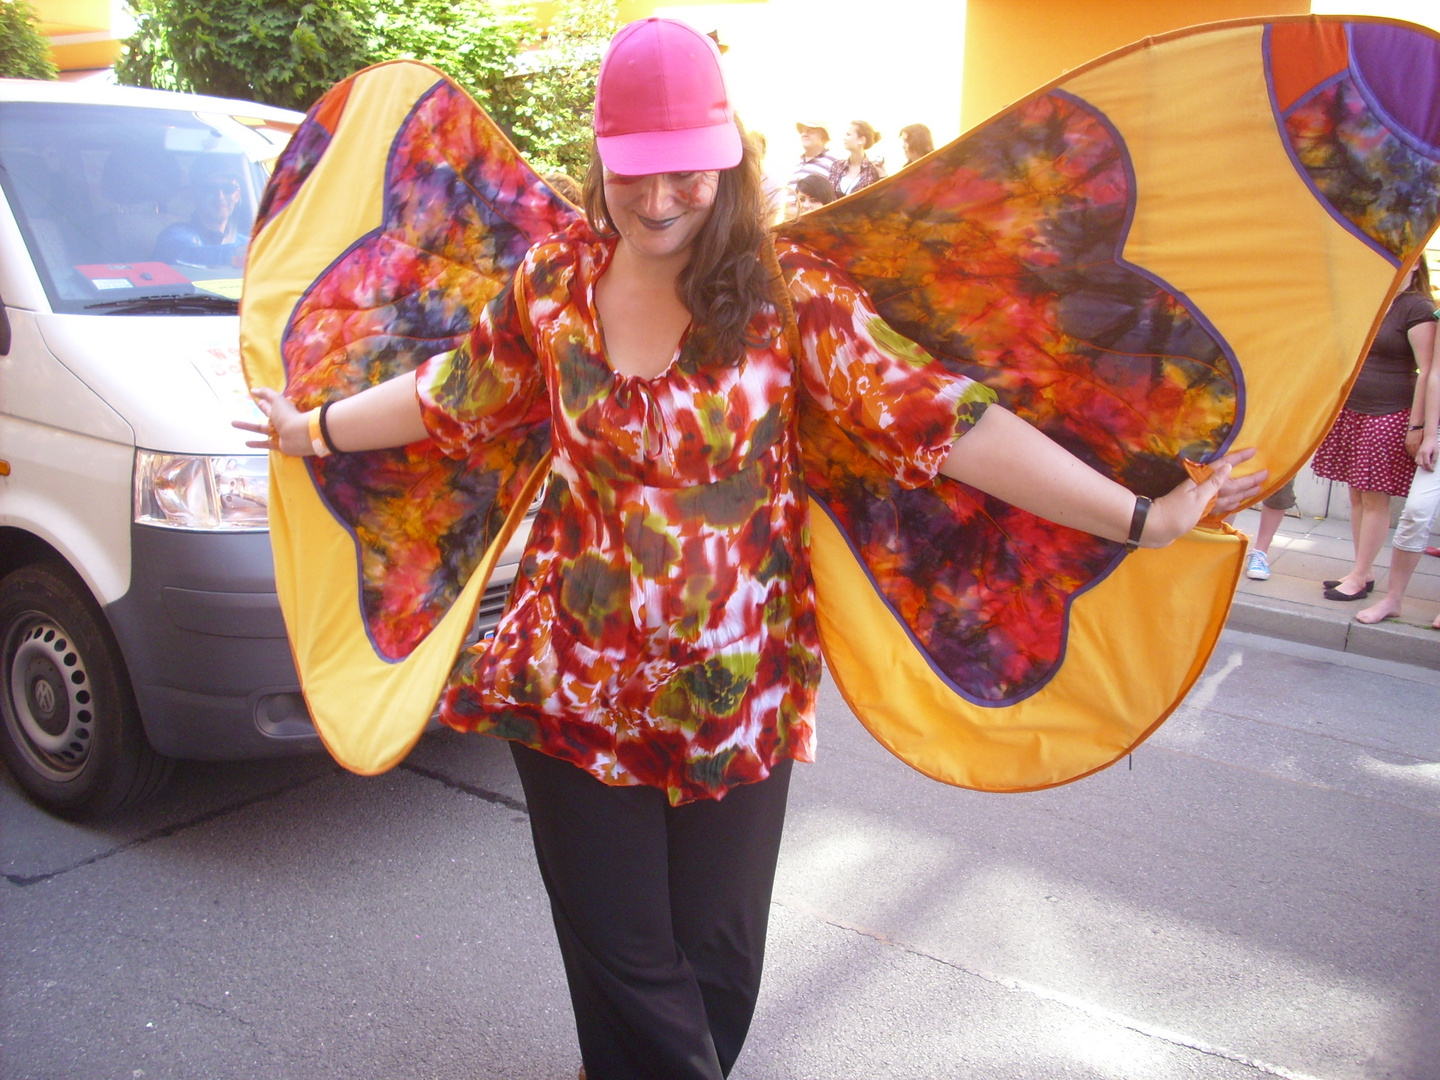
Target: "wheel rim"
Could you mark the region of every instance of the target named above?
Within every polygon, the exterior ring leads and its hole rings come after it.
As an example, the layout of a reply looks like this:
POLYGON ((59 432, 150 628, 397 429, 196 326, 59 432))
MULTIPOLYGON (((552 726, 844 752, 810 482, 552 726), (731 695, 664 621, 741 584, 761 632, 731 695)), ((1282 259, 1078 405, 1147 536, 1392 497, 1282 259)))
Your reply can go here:
POLYGON ((90 683, 83 656, 63 627, 48 616, 34 611, 12 622, 6 637, 4 655, 9 692, 4 716, 15 744, 38 772, 55 781, 71 780, 83 770, 89 758, 94 728, 94 707, 90 683))

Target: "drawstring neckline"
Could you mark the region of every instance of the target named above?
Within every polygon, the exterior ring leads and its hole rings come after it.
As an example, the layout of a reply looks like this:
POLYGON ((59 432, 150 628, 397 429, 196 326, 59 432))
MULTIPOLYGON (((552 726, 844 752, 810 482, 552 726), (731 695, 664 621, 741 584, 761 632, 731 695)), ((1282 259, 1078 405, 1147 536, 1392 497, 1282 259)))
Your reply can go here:
POLYGON ((638 396, 641 409, 641 439, 643 452, 647 460, 654 460, 665 452, 667 445, 664 423, 664 414, 648 379, 620 376, 617 390, 617 399, 622 408, 630 409, 638 396))

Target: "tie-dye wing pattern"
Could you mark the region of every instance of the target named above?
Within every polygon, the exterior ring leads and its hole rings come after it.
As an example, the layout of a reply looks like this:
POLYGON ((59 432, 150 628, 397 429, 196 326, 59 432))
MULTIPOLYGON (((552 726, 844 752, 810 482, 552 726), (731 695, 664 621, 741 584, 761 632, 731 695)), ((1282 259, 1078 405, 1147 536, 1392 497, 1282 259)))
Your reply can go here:
MULTIPOLYGON (((1180 458, 1208 460, 1232 444, 1255 445, 1276 486, 1301 465, 1321 436, 1405 267, 1434 227, 1433 169, 1440 62, 1433 33, 1376 20, 1246 20, 1153 38, 1078 69, 913 167, 780 230, 777 250, 793 291, 804 349, 836 338, 827 298, 854 288, 869 294, 880 317, 856 332, 898 358, 924 349, 1132 490, 1158 496, 1182 477, 1180 458), (1379 53, 1408 57, 1426 107, 1403 101, 1385 64, 1368 59, 1367 27, 1388 27, 1379 53)), ((1067 782, 1111 763, 1155 730, 1198 677, 1223 625, 1245 550, 1232 529, 1199 529, 1165 550, 1137 552, 1048 524, 945 479, 905 491, 822 409, 801 405, 799 434, 812 507, 808 532, 819 629, 838 687, 876 737, 916 768, 953 784, 1017 791, 1067 782)), ((335 149, 367 129, 317 114, 280 170, 251 258, 314 284, 247 292, 240 331, 247 368, 277 369, 263 342, 246 345, 247 319, 268 334, 284 298, 305 294, 283 310, 284 364, 291 392, 302 405, 353 392, 456 343, 532 241, 572 221, 575 211, 548 193, 466 100, 409 66, 404 115, 384 80, 358 76, 340 110, 364 97, 371 145, 391 141, 380 226, 374 200, 307 248, 293 237, 325 223, 319 189, 338 206, 350 194, 335 149)), ((357 772, 388 768, 418 735, 459 644, 458 619, 440 617, 553 434, 539 416, 502 436, 480 439, 469 462, 454 467, 427 448, 323 460, 313 475, 326 499, 271 499, 302 525, 277 551, 277 581, 307 693, 328 746, 357 772), (311 580, 359 579, 361 597, 328 604, 311 580), (413 684, 390 678, 389 668, 422 668, 413 684), (345 623, 363 605, 364 630, 345 623)), ((642 451, 664 450, 648 401, 617 392, 607 407, 638 409, 642 451)), ((274 471, 309 478, 305 465, 285 460, 274 471)))
MULTIPOLYGON (((1094 466, 1137 493, 1158 496, 1183 477, 1182 461, 1210 461, 1232 445, 1255 446, 1274 489, 1301 466, 1327 429, 1389 297, 1435 224, 1434 161, 1440 57, 1434 33, 1384 20, 1243 20, 1149 39, 1078 69, 901 173, 779 230, 820 258, 780 249, 788 276, 844 272, 868 291, 885 322, 954 370, 990 386, 1007 405, 1094 466), (1363 109, 1326 107, 1324 94, 1349 75, 1363 109), (1309 108, 1330 124, 1306 148, 1296 138, 1309 108)), ((802 416, 808 482, 818 505, 814 554, 821 626, 840 688, 872 733, 906 761, 940 780, 1017 791, 1072 780, 1113 762, 1156 728, 1198 676, 1223 624, 1244 549, 1224 526, 1198 530, 1164 552, 1136 552, 1043 522, 947 480, 906 492, 875 471, 821 415, 802 416)))
POLYGON ((342 114, 354 81, 353 76, 335 85, 311 108, 282 153, 262 197, 252 229, 252 236, 257 235, 269 221, 289 204, 330 145, 338 118, 342 114))
MULTIPOLYGON (((419 101, 394 139, 385 179, 384 222, 340 256, 300 299, 282 341, 290 397, 304 409, 357 392, 414 368, 431 356, 455 348, 472 327, 477 312, 502 289, 532 243, 572 221, 576 212, 539 180, 486 115, 457 87, 442 79, 419 101)), ((517 430, 505 439, 477 446, 467 459, 450 459, 428 442, 400 449, 310 460, 315 481, 328 505, 353 533, 360 552, 364 616, 377 652, 390 659, 405 657, 448 609, 502 525, 531 471, 548 449, 548 425, 537 423, 517 430)))
MULTIPOLYGON (((782 231, 850 272, 869 293, 886 322, 956 371, 986 384, 1010 407, 1096 467, 1137 492, 1157 497, 1183 478, 1180 455, 1203 461, 1221 449, 1236 423, 1238 373, 1223 344, 1179 295, 1121 258, 1135 190, 1122 140, 1097 111, 1061 92, 1026 101, 972 138, 953 144, 883 185, 782 231)), ((1119 561, 1122 546, 1044 521, 950 480, 907 492, 851 451, 826 417, 806 415, 807 480, 863 558, 878 587, 938 667, 968 699, 989 704, 1016 700, 1043 685, 1062 658, 1067 603, 1119 561), (966 552, 964 560, 941 557, 945 551, 966 552)), ((799 251, 781 255, 789 273, 823 272, 799 251)))
POLYGON ((1368 238, 1397 263, 1429 234, 1440 211, 1440 54, 1440 42, 1389 23, 1274 25, 1266 36, 1267 63, 1274 105, 1296 162, 1320 198, 1357 233, 1368 238), (1319 67, 1307 62, 1319 44, 1330 62, 1319 67))

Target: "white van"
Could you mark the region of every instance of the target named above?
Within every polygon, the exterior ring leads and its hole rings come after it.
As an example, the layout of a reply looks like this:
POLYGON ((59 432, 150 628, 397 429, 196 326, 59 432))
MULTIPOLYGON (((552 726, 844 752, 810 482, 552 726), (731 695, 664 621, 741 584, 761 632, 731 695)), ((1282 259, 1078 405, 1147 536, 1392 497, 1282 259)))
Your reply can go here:
MULTIPOLYGON (((317 750, 319 742, 301 697, 275 592, 267 523, 268 466, 229 421, 255 415, 239 369, 237 308, 246 242, 270 167, 302 117, 294 113, 242 102, 127 88, 0 79, 0 682, 0 755, 19 784, 40 804, 67 817, 96 817, 143 798, 164 783, 173 758, 240 759, 317 750)), ((495 621, 513 579, 516 544, 486 594, 481 621, 495 621)))

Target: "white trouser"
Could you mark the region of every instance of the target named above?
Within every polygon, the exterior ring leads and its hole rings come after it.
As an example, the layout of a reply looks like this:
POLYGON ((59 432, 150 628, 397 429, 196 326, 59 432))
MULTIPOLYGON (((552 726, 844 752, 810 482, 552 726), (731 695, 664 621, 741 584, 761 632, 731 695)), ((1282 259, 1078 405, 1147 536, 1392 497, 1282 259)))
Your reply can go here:
POLYGON ((1440 463, 1437 463, 1437 471, 1432 471, 1417 467, 1393 540, 1394 549, 1416 552, 1424 551, 1430 531, 1440 507, 1440 463))

